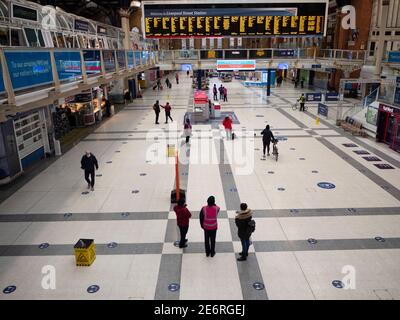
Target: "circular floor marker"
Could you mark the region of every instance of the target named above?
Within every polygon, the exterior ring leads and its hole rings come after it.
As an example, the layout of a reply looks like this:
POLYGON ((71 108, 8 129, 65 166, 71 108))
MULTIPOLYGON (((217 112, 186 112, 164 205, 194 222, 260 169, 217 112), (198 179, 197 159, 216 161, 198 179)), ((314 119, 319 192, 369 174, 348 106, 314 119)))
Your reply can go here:
POLYGON ((45 249, 49 247, 49 243, 43 243, 39 245, 38 248, 41 249, 45 249))
POLYGON ((140 173, 140 176, 146 176, 148 174, 144 173, 140 173))
POLYGON ((319 187, 323 189, 333 189, 337 187, 333 184, 328 182, 321 182, 317 184, 318 186, 319 187))
POLYGON ((180 289, 180 285, 176 283, 172 283, 168 285, 168 290, 172 292, 175 292, 179 290, 180 289))
POLYGON ((299 160, 303 161, 307 159, 304 158, 299 158, 299 160))
POLYGON ((253 288, 256 290, 263 290, 265 288, 264 284, 259 282, 255 282, 254 284, 253 282, 253 288))
POLYGON ((98 292, 100 289, 101 288, 97 285, 92 285, 87 288, 87 292, 91 294, 98 292))
POLYGON ((385 239, 381 237, 375 237, 375 240, 379 242, 385 242, 385 239))
POLYGON ((116 151, 115 152, 115 153, 119 153, 122 152, 118 150, 116 151))
POLYGON ((102 177, 102 174, 96 174, 96 177, 102 177))
POLYGON ((107 247, 111 249, 116 247, 119 245, 115 242, 110 242, 112 243, 107 244, 107 247))
POLYGON ((388 190, 390 188, 387 186, 381 186, 384 190, 388 190))
POLYGON ((72 213, 65 213, 64 216, 64 218, 68 218, 72 216, 72 213))
POLYGON ((268 171, 268 174, 274 174, 276 172, 272 171, 268 171))
POLYGON ((132 190, 132 194, 138 194, 139 192, 139 190, 132 190))
POLYGON ((317 170, 313 170, 312 172, 313 174, 317 174, 319 172, 317 170))
POLYGON ((291 151, 295 151, 297 149, 295 148, 290 148, 291 151))
POLYGON ((82 191, 82 195, 86 195, 90 193, 88 191, 84 191, 83 193, 82 191))
POLYGON ((146 163, 151 163, 151 160, 146 160, 146 163))
POLYGON ((332 280, 332 284, 335 288, 342 289, 344 288, 344 285, 342 281, 338 280, 334 280, 333 282, 332 280))
POLYGON ((112 161, 108 161, 105 163, 110 164, 112 163, 112 161))
POLYGON ((316 239, 310 238, 306 240, 309 242, 308 243, 312 244, 316 244, 318 241, 316 239))
POLYGON ((260 118, 264 117, 264 115, 256 115, 256 117, 260 118))
POLYGON ((301 211, 297 209, 291 209, 290 212, 293 213, 298 213, 301 211))
POLYGON ((276 189, 279 191, 285 191, 285 188, 279 187, 281 188, 276 189))
POLYGON ((232 175, 232 172, 225 172, 226 175, 232 175))
POLYGON ((260 151, 260 149, 258 148, 253 149, 256 151, 260 151))
POLYGON ((126 217, 130 215, 130 213, 129 212, 125 212, 121 214, 123 217, 126 217))
POLYGON ((9 294, 13 293, 16 289, 16 286, 12 285, 10 286, 6 286, 8 287, 4 288, 3 293, 5 294, 9 294))
POLYGON ((129 142, 122 142, 122 144, 127 144, 129 142))
POLYGON ((350 212, 354 213, 358 211, 354 208, 348 208, 347 211, 350 212))

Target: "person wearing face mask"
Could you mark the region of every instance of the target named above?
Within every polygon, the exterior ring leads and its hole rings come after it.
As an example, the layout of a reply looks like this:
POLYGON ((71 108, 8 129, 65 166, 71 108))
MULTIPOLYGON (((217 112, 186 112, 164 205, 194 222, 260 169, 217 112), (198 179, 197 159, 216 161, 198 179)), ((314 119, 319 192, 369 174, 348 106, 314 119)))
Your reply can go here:
POLYGON ((98 170, 99 166, 96 158, 90 151, 86 151, 85 155, 82 157, 81 162, 81 169, 83 169, 85 173, 85 179, 88 184, 88 189, 91 189, 91 191, 94 191, 95 177, 95 170, 98 170))

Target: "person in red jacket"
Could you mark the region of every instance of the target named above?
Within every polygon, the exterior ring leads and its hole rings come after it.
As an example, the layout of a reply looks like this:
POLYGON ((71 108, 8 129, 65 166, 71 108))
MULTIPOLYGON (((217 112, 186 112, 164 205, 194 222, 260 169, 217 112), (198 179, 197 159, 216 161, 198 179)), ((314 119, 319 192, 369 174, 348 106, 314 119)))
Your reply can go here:
POLYGON ((164 123, 168 124, 168 117, 173 123, 173 120, 171 116, 171 112, 172 108, 169 103, 168 101, 165 106, 163 106, 161 105, 162 108, 165 109, 166 122, 164 123))
POLYGON ((232 135, 232 120, 231 118, 227 116, 223 121, 222 125, 224 126, 226 133, 227 140, 231 139, 232 135))
POLYGON ((177 219, 177 224, 179 228, 180 232, 181 240, 180 238, 179 248, 183 248, 187 247, 187 242, 186 235, 188 231, 189 225, 189 220, 192 216, 185 203, 185 199, 180 199, 178 200, 178 204, 175 206, 173 210, 175 211, 177 219))

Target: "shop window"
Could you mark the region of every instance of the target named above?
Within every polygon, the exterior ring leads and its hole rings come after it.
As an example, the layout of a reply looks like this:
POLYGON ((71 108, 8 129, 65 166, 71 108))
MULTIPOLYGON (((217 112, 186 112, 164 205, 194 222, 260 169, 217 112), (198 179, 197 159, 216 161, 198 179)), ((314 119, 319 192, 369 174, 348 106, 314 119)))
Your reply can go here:
POLYGON ((66 47, 69 48, 73 48, 74 46, 74 40, 72 36, 70 35, 66 35, 65 37, 66 47))
POLYGON ((11 46, 21 46, 25 47, 27 46, 26 42, 22 29, 11 29, 11 46))
POLYGON ((34 29, 28 28, 24 28, 25 33, 30 47, 38 47, 38 41, 36 33, 34 29))
POLYGON ((66 46, 66 44, 62 33, 57 33, 57 40, 59 44, 59 47, 65 48, 66 46))
POLYGON ((6 27, 0 27, 0 45, 3 46, 8 46, 10 45, 9 40, 9 29, 6 27))

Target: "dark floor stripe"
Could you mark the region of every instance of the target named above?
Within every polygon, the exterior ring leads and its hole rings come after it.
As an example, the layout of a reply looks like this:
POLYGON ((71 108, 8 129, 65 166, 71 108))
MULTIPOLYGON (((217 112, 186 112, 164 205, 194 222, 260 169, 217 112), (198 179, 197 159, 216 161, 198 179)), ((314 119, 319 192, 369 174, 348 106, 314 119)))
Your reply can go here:
POLYGON ((161 259, 158 277, 155 295, 154 300, 179 300, 180 295, 179 290, 174 292, 169 291, 168 286, 173 283, 179 284, 179 286, 181 282, 182 254, 162 254, 161 259))
POLYGON ((282 109, 277 109, 277 111, 284 115, 287 118, 293 122, 301 128, 307 128, 307 126, 302 123, 302 122, 298 120, 286 111, 282 109))

